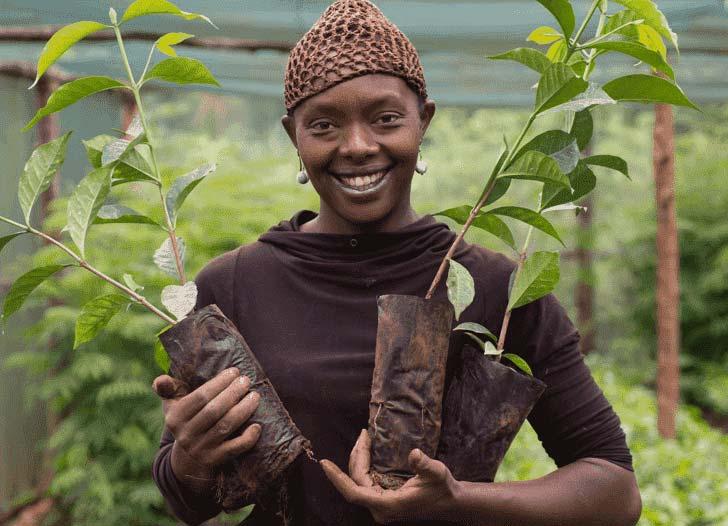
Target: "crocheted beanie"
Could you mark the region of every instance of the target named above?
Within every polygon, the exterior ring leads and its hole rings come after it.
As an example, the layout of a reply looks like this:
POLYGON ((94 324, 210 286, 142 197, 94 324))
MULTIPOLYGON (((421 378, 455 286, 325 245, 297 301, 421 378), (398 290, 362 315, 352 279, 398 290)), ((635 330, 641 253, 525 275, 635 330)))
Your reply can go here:
POLYGON ((423 71, 417 51, 405 35, 369 0, 337 0, 331 5, 295 46, 290 53, 285 72, 284 92, 285 106, 290 111, 304 100, 344 81, 367 74, 382 73, 394 75, 404 79, 416 94, 426 100, 427 94, 423 71))

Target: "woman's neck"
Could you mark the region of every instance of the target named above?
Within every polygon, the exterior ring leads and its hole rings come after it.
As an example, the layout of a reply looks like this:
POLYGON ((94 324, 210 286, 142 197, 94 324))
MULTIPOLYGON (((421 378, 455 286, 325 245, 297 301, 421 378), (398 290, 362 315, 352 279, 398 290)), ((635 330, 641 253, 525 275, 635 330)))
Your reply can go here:
POLYGON ((300 231, 310 233, 321 233, 351 235, 370 233, 377 233, 397 231, 415 222, 421 218, 410 206, 405 210, 396 214, 392 213, 377 221, 362 223, 353 222, 337 215, 329 210, 322 203, 321 212, 313 219, 301 225, 300 231))

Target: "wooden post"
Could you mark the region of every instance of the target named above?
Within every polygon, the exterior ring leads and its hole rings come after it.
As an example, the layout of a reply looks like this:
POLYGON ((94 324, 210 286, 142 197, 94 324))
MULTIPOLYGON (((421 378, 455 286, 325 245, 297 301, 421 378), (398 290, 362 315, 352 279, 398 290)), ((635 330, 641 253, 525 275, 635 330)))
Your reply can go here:
POLYGON ((679 324, 679 250, 675 203, 674 164, 674 122, 672 106, 663 104, 656 104, 655 111, 653 161, 656 195, 657 228, 656 241, 656 319, 657 341, 657 392, 658 414, 657 419, 658 431, 663 438, 676 438, 675 420, 679 401, 679 379, 680 375, 679 360, 680 329, 679 324))
POLYGON ((122 130, 127 130, 133 119, 137 111, 136 102, 132 94, 128 93, 122 93, 122 104, 121 127, 122 130))

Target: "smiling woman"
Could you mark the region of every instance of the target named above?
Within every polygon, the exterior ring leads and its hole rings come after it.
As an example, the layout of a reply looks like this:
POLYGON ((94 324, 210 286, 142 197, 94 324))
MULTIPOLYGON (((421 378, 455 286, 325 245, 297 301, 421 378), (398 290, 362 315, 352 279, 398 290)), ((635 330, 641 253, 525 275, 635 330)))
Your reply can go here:
MULTIPOLYGON (((418 169, 419 146, 435 113, 435 103, 428 98, 419 57, 409 40, 368 0, 335 1, 292 50, 285 76, 286 115, 281 120, 320 199, 320 212, 302 211, 266 232, 258 241, 217 257, 197 275, 198 309, 214 302, 244 335, 296 425, 312 443, 315 454, 331 460, 298 459, 287 473, 283 502, 258 501, 249 524, 344 525, 426 521, 430 524, 549 525, 635 524, 640 511, 640 498, 620 421, 594 381, 578 350, 578 334, 554 296, 549 295, 514 311, 505 346, 533 367, 533 376, 549 387, 528 416, 544 447, 560 468, 542 479, 515 483, 493 483, 490 474, 478 471, 465 477, 435 457, 443 386, 430 381, 433 370, 449 385, 468 374, 463 357, 476 352, 461 332, 450 332, 449 304, 444 317, 444 344, 423 337, 389 342, 397 357, 390 362, 394 373, 413 371, 426 403, 413 409, 395 395, 411 388, 403 373, 393 385, 378 386, 388 394, 378 409, 415 417, 417 431, 386 435, 388 447, 407 462, 393 475, 407 481, 396 490, 378 485, 376 440, 385 434, 370 413, 378 324, 379 295, 405 295, 434 304, 447 301, 444 286, 436 289, 431 300, 422 300, 440 263, 457 235, 430 216, 418 216, 410 203, 411 180, 418 169), (442 348, 440 365, 408 360, 410 347, 442 348), (417 433, 418 444, 410 448, 407 440, 417 433)), ((262 429, 247 422, 259 403, 249 381, 234 370, 222 373, 187 395, 178 395, 172 377, 160 376, 154 389, 165 399, 165 433, 154 466, 154 478, 176 514, 191 525, 200 523, 222 510, 212 482, 231 460, 253 449, 262 429)), ((508 302, 508 280, 515 263, 484 248, 462 242, 452 256, 476 278, 477 299, 461 313, 459 321, 499 328, 508 302)), ((473 455, 484 456, 483 444, 473 444, 473 455)), ((415 307, 411 319, 422 317, 415 307)))

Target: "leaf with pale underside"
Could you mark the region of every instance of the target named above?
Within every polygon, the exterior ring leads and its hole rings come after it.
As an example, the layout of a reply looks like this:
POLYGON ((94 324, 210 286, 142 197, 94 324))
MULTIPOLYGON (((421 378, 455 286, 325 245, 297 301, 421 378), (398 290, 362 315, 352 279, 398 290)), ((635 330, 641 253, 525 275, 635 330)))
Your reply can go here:
POLYGON ((572 6, 568 0, 536 0, 542 5, 554 16, 567 38, 572 36, 575 26, 575 15, 572 6))
POLYGON ((5 297, 4 301, 2 317, 5 319, 17 311, 23 304, 29 295, 44 281, 60 270, 70 265, 47 265, 49 266, 38 267, 22 275, 12 284, 5 297))
POLYGON ((172 185, 165 198, 166 205, 172 224, 176 225, 177 214, 185 200, 192 190, 208 175, 216 169, 216 164, 205 164, 184 175, 177 178, 172 185))
POLYGON ((483 335, 489 338, 494 342, 497 342, 497 337, 490 331, 482 325, 474 322, 467 322, 457 325, 454 330, 465 331, 483 335))
POLYGON ((27 225, 30 225, 30 217, 33 206, 40 195, 48 189, 58 168, 64 161, 71 132, 67 133, 49 142, 39 146, 34 150, 25 165, 19 181, 18 192, 18 198, 27 225))
POLYGON ((526 361, 521 357, 515 354, 511 353, 503 353, 502 357, 509 360, 521 370, 530 376, 533 376, 532 370, 526 361))
POLYGON ((577 216, 581 213, 587 212, 588 208, 584 206, 577 205, 573 203, 564 203, 542 210, 543 213, 547 212, 568 211, 574 211, 577 216))
POLYGON ((526 40, 531 41, 537 44, 542 45, 550 44, 563 37, 557 30, 549 26, 540 26, 532 31, 529 35, 526 40))
POLYGON ((552 64, 547 57, 541 52, 535 49, 529 48, 517 48, 497 55, 488 56, 487 58, 494 60, 512 60, 520 63, 541 74, 552 64))
POLYGON ((559 254, 555 252, 535 252, 527 258, 514 281, 507 309, 512 310, 530 303, 550 293, 558 282, 560 274, 559 265, 559 254))
POLYGON ((569 180, 560 170, 557 162, 549 156, 537 151, 527 151, 513 162, 499 177, 504 178, 531 180, 543 182, 550 182, 568 189, 569 186, 569 180))
MULTIPOLYGON (((180 279, 172 246, 172 242, 168 236, 154 253, 153 260, 156 266, 165 273, 177 279, 180 279)), ((180 256, 180 260, 184 266, 186 248, 184 240, 180 237, 177 237, 177 245, 180 256)))
POLYGON ((567 146, 551 154, 550 157, 556 161, 562 173, 568 174, 576 168, 580 158, 580 153, 576 139, 572 139, 567 146))
POLYGON ((76 322, 75 330, 74 349, 96 337, 97 335, 122 308, 131 302, 128 297, 118 294, 108 294, 94 298, 85 304, 76 322))
POLYGON ((616 104, 616 101, 609 96, 597 83, 590 82, 586 90, 567 102, 560 104, 542 112, 542 115, 554 112, 566 111, 579 112, 598 105, 616 104))
POLYGON ((134 139, 141 135, 144 131, 144 130, 139 113, 135 113, 133 118, 126 130, 125 129, 125 134, 133 139, 134 139))
POLYGON ((155 43, 156 48, 165 55, 176 58, 177 54, 173 46, 174 46, 190 38, 194 37, 194 35, 180 32, 172 32, 164 35, 157 39, 155 43))
POLYGON ((123 83, 109 77, 101 76, 91 76, 74 80, 64 84, 51 94, 45 106, 37 111, 33 118, 24 126, 23 131, 29 130, 44 117, 62 110, 84 98, 93 94, 112 89, 123 88, 127 86, 123 83))
POLYGON ((446 285, 447 289, 448 299, 453 306, 455 311, 455 319, 457 320, 465 309, 473 302, 475 294, 475 287, 473 278, 465 266, 452 259, 448 259, 449 263, 449 267, 446 285))
POLYGON ((157 222, 131 208, 121 205, 114 204, 112 205, 105 205, 100 208, 93 224, 149 224, 159 226, 157 222))
POLYGON ((161 300, 166 309, 179 320, 185 317, 195 306, 197 298, 197 288, 194 281, 189 281, 182 285, 168 285, 162 291, 161 296, 161 300))
POLYGON ((108 144, 115 140, 115 137, 107 134, 101 134, 90 139, 81 141, 86 151, 87 157, 93 168, 99 168, 102 164, 102 158, 103 148, 108 144))
POLYGON ((36 77, 29 89, 35 86, 40 78, 47 70, 52 65, 67 51, 75 44, 89 35, 103 29, 112 27, 101 23, 93 21, 78 21, 63 27, 54 33, 45 45, 39 57, 36 77))
POLYGON ((613 99, 621 101, 629 101, 645 103, 663 103, 688 107, 698 110, 700 109, 689 100, 678 86, 667 80, 653 75, 635 74, 615 79, 605 84, 603 88, 613 99))
POLYGON ((163 60, 157 64, 145 75, 144 82, 152 79, 156 79, 179 84, 207 84, 214 85, 219 87, 220 85, 205 65, 198 60, 185 57, 176 57, 163 60))
POLYGON ((585 91, 588 87, 588 83, 582 79, 576 76, 571 68, 565 64, 561 63, 554 63, 546 70, 538 84, 534 113, 538 114, 569 101, 579 94, 585 91))
POLYGON ((558 233, 551 223, 539 213, 523 207, 507 206, 489 210, 487 213, 509 217, 525 223, 547 234, 557 240, 564 245, 558 233))
POLYGON ((121 19, 121 23, 131 20, 140 16, 166 14, 182 17, 187 20, 200 19, 204 20, 217 29, 220 29, 206 16, 201 14, 188 12, 182 10, 172 3, 167 0, 136 0, 129 5, 121 19))
POLYGON ((83 178, 75 189, 68 202, 67 213, 68 229, 72 239, 80 251, 81 257, 85 257, 85 243, 88 230, 93 223, 111 188, 111 166, 103 166, 96 169, 83 178))

